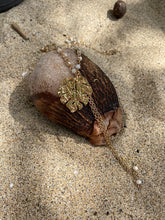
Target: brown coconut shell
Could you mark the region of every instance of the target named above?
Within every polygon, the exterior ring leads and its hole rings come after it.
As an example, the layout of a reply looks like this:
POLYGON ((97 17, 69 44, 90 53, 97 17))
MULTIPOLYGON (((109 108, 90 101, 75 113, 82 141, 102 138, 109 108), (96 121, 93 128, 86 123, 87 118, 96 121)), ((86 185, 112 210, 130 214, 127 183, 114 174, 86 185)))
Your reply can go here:
MULTIPOLYGON (((60 54, 55 51, 48 52, 44 57, 43 56, 30 76, 29 84, 30 90, 30 95, 35 105, 40 112, 46 116, 51 120, 57 123, 61 124, 74 132, 78 134, 88 138, 91 143, 97 145, 104 145, 105 143, 104 137, 100 130, 93 114, 89 105, 89 103, 80 110, 75 111, 77 112, 71 113, 70 111, 65 105, 61 103, 58 95, 58 91, 61 84, 66 77, 73 77, 69 69, 60 54)), ((115 89, 113 85, 109 79, 103 71, 93 62, 89 58, 82 54, 81 68, 80 71, 83 76, 87 79, 93 90, 92 96, 99 112, 102 116, 105 123, 107 129, 110 135, 114 135, 119 132, 122 126, 122 113, 120 109, 117 94, 115 89)), ((68 58, 74 66, 77 62, 77 55, 75 51, 70 49, 64 49, 63 51, 68 54, 68 58)))

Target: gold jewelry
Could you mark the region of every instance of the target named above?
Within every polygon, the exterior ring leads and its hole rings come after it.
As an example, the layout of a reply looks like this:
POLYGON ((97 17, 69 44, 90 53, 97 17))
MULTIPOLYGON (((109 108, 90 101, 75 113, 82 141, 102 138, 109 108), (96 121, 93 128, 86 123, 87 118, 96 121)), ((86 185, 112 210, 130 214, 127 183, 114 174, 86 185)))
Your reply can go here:
POLYGON ((78 110, 81 110, 83 107, 83 105, 87 105, 89 102, 89 105, 97 123, 100 130, 103 134, 106 142, 106 144, 111 150, 114 156, 122 167, 128 173, 133 177, 133 181, 138 188, 140 188, 142 183, 143 182, 139 179, 137 171, 138 171, 138 167, 135 165, 131 168, 129 168, 126 164, 124 159, 118 156, 118 154, 116 150, 112 146, 110 137, 107 131, 106 125, 105 125, 102 117, 98 110, 96 105, 92 97, 92 93, 93 91, 91 86, 85 77, 82 76, 80 71, 82 58, 80 49, 76 49, 75 46, 75 41, 71 38, 66 40, 66 44, 67 43, 69 47, 73 47, 77 52, 77 63, 74 67, 69 60, 68 57, 67 53, 64 53, 61 48, 54 45, 49 46, 45 47, 42 51, 46 52, 50 50, 54 49, 60 54, 64 61, 67 66, 70 70, 74 76, 75 77, 66 78, 61 85, 59 89, 58 94, 60 98, 61 103, 66 105, 67 108, 73 113, 78 110))

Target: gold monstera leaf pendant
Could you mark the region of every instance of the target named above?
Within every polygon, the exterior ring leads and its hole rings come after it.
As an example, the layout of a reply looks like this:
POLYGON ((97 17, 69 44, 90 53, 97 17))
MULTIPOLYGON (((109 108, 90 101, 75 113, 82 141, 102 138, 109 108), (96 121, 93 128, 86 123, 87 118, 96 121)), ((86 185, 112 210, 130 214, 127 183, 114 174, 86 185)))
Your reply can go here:
POLYGON ((77 76, 73 78, 65 78, 60 88, 59 89, 58 94, 60 98, 60 100, 62 104, 66 104, 66 107, 73 113, 78 110, 80 110, 83 108, 83 104, 86 105, 88 104, 89 100, 89 98, 92 94, 92 88, 86 78, 80 75, 77 76))

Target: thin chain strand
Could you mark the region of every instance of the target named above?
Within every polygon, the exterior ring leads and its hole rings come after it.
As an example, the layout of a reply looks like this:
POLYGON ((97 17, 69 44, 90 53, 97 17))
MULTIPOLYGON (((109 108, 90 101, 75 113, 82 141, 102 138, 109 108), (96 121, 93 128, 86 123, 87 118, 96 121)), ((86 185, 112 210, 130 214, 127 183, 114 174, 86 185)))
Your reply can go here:
POLYGON ((103 133, 106 143, 106 144, 109 148, 111 151, 113 155, 116 159, 126 172, 130 174, 133 177, 135 185, 139 188, 141 188, 139 187, 141 186, 136 184, 136 180, 138 180, 138 176, 137 172, 135 172, 131 167, 131 169, 126 165, 124 160, 122 159, 124 158, 119 157, 117 152, 113 147, 111 141, 111 139, 107 131, 102 118, 101 114, 99 113, 95 103, 92 97, 90 97, 89 102, 90 107, 93 114, 95 118, 98 123, 98 125, 101 131, 101 133, 103 133))

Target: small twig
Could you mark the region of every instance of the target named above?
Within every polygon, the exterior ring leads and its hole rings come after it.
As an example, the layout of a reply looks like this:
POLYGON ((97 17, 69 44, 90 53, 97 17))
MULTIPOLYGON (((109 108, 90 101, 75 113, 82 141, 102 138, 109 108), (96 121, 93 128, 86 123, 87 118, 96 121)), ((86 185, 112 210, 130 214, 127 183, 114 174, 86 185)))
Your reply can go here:
POLYGON ((21 29, 18 24, 14 23, 11 24, 12 29, 16 31, 24 40, 29 40, 29 39, 21 29))

